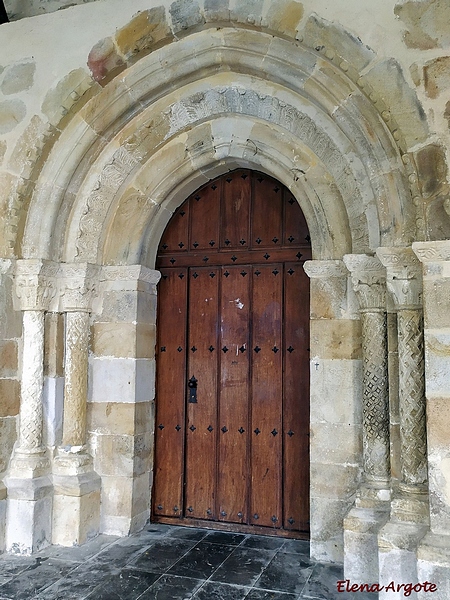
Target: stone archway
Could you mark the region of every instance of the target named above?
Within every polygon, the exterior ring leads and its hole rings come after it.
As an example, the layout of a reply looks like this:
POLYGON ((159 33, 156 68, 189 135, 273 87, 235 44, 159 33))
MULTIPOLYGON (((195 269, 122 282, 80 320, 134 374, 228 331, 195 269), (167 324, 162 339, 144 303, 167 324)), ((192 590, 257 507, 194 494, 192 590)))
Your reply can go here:
MULTIPOLYGON (((132 60, 128 68, 85 101, 65 123, 38 176, 14 243, 24 261, 17 267, 17 285, 46 292, 18 306, 26 312, 37 313, 67 313, 66 347, 82 348, 66 365, 65 413, 79 426, 67 434, 66 445, 84 450, 60 455, 52 468, 60 478, 55 490, 56 505, 70 500, 93 519, 82 523, 54 522, 53 540, 67 544, 82 540, 97 530, 123 534, 141 526, 148 517, 152 451, 155 313, 157 273, 153 270, 160 237, 176 207, 199 185, 233 168, 255 168, 280 180, 297 199, 307 219, 312 238, 313 262, 306 268, 312 279, 312 469, 312 552, 318 559, 343 560, 342 523, 361 479, 361 335, 359 313, 342 259, 346 254, 369 255, 367 270, 376 270, 370 257, 380 245, 408 245, 414 237, 415 217, 406 180, 408 159, 402 134, 382 112, 356 74, 333 53, 328 56, 304 43, 263 31, 226 27, 216 30, 189 31, 174 50, 169 44, 132 60), (87 375, 89 325, 92 329, 86 435, 85 394, 71 395, 69 382, 87 375), (342 415, 331 403, 337 379, 346 404, 342 415), (99 527, 99 484, 96 472, 102 477, 102 515, 99 527), (39 231, 34 226, 38 215, 43 223, 39 231)), ((44 338, 42 327, 32 327, 31 335, 41 348, 44 338)), ((50 470, 49 460, 31 476, 45 476, 50 470)), ((24 394, 22 406, 35 402, 24 394)))

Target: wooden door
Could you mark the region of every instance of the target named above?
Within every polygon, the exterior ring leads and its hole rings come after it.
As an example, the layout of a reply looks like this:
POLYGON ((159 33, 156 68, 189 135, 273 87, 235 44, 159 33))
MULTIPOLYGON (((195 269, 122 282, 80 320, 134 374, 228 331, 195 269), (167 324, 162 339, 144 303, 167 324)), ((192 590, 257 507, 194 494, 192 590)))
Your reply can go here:
POLYGON ((152 516, 155 521, 249 531, 303 537, 309 534, 309 284, 302 262, 311 258, 310 241, 305 220, 298 204, 286 188, 268 176, 247 170, 236 170, 209 183, 193 194, 174 214, 162 238, 156 265, 162 274, 158 295, 158 319, 155 460, 152 516))

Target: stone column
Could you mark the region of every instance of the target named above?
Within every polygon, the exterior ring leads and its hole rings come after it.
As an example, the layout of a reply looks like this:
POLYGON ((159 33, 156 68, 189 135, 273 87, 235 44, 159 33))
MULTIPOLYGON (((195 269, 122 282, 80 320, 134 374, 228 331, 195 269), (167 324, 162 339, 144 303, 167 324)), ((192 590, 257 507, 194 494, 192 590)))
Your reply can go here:
POLYGON ((362 366, 361 355, 361 327, 356 299, 352 290, 347 269, 341 260, 314 260, 305 262, 304 269, 310 279, 310 357, 311 398, 310 409, 311 535, 311 555, 318 560, 342 562, 344 557, 342 522, 352 503, 354 495, 360 481, 360 469, 362 414, 359 392, 362 366))
POLYGON ((44 368, 44 316, 56 291, 55 287, 57 266, 47 261, 30 259, 17 261, 15 277, 15 309, 23 311, 23 328, 22 339, 23 347, 18 440, 15 446, 6 481, 8 497, 6 537, 6 546, 8 551, 18 554, 30 554, 51 543, 51 483, 49 478, 50 462, 43 444, 43 390, 44 368))
MULTIPOLYGON (((423 287, 426 399, 427 442, 430 516, 430 530, 420 542, 417 552, 418 581, 427 580, 437 585, 437 590, 432 596, 437 600, 450 599, 450 497, 449 493, 450 471, 450 301, 450 240, 442 241, 413 243, 413 250, 423 265, 423 287)), ((420 591, 417 597, 422 600, 430 595, 420 591)))
MULTIPOLYGON (((391 580, 417 582, 417 570, 416 551, 419 542, 425 534, 428 527, 427 462, 425 389, 422 300, 422 277, 420 263, 411 248, 379 248, 376 253, 387 270, 387 287, 392 297, 397 316, 398 342, 400 437, 400 450, 401 478, 392 498, 390 521, 380 530, 378 542, 379 547, 380 583, 386 586, 391 580)), ((380 592, 380 598, 388 598, 391 592, 380 592)))
POLYGON ((54 478, 53 543, 69 546, 81 544, 98 534, 100 519, 100 477, 94 472, 93 460, 86 448, 86 420, 88 381, 88 347, 90 327, 90 313, 96 284, 98 284, 100 270, 97 266, 84 263, 69 265, 62 265, 60 271, 60 308, 66 315, 65 340, 64 389, 64 403, 62 444, 58 449, 53 468, 54 478))
POLYGON ((388 360, 385 270, 377 258, 364 255, 346 255, 343 260, 352 276, 353 287, 359 302, 362 328, 363 371, 362 384, 363 426, 363 482, 358 491, 354 507, 350 511, 344 521, 344 533, 345 555, 344 566, 346 578, 362 582, 378 582, 378 553, 377 536, 380 529, 388 520, 390 503, 390 454, 389 421, 388 360))

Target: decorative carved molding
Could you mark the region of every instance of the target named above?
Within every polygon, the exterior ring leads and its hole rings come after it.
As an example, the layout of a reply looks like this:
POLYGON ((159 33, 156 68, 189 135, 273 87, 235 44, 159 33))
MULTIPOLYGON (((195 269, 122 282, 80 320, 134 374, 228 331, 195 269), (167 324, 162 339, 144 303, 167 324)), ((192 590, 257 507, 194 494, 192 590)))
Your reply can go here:
POLYGON ((414 242, 412 245, 412 249, 418 258, 422 263, 435 262, 450 261, 450 240, 442 240, 444 241, 414 242))
POLYGON ((76 311, 83 311, 90 312, 92 308, 92 304, 95 297, 99 292, 98 288, 101 272, 100 266, 87 263, 74 263, 72 264, 61 264, 58 275, 59 291, 59 310, 63 312, 76 311))
POLYGON ((14 298, 14 305, 17 310, 31 311, 38 310, 47 311, 51 302, 56 295, 57 290, 56 286, 57 282, 58 267, 57 263, 38 259, 21 259, 16 261, 15 273, 14 298))
POLYGON ((402 483, 411 486, 423 486, 427 481, 427 455, 426 422, 425 381, 422 311, 405 309, 398 312, 398 331, 399 383, 401 457, 402 483))
POLYGON ((154 269, 151 269, 142 265, 126 265, 124 266, 104 266, 102 269, 102 276, 107 289, 111 288, 124 290, 129 289, 137 289, 139 282, 147 283, 153 291, 161 276, 160 272, 154 269))
POLYGON ((361 314, 362 328, 363 377, 363 451, 365 476, 367 481, 375 481, 388 482, 390 477, 389 411, 388 374, 388 357, 386 313, 365 311, 361 314))
POLYGON ((361 311, 386 310, 386 279, 385 270, 378 258, 365 255, 352 254, 343 256, 344 263, 351 273, 353 287, 358 299, 361 311))
POLYGON ((318 278, 341 277, 348 277, 348 272, 344 264, 341 260, 311 260, 305 262, 303 267, 307 275, 311 278, 318 278))
POLYGON ((422 278, 420 262, 414 253, 411 248, 377 248, 377 255, 387 271, 387 287, 392 296, 394 303, 396 309, 417 308, 422 306, 422 278))

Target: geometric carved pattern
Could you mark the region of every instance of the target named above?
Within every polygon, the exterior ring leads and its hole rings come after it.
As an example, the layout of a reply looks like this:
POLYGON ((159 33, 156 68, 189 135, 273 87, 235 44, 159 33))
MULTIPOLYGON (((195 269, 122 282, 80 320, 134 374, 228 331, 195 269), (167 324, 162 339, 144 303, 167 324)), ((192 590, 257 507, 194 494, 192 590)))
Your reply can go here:
POLYGON ((401 452, 402 482, 408 485, 426 484, 427 478, 426 414, 424 380, 424 359, 422 315, 420 310, 398 310, 398 344, 399 366, 399 388, 401 452))
POLYGON ((365 312, 361 313, 362 330, 363 376, 363 446, 365 475, 367 480, 389 480, 390 470, 389 425, 389 407, 388 384, 387 320, 385 312, 365 312))

